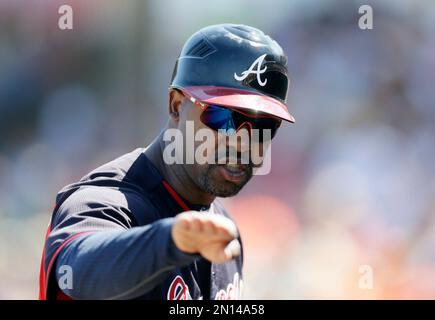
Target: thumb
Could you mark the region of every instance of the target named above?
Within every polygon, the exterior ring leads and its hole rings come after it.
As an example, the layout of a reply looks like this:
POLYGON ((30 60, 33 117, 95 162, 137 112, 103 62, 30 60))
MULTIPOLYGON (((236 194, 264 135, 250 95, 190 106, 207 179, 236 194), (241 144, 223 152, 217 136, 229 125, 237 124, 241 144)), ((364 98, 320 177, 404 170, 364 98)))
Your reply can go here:
POLYGON ((228 260, 232 259, 240 255, 241 251, 241 246, 238 240, 237 239, 233 239, 235 240, 230 241, 226 247, 225 246, 224 253, 225 259, 228 260))

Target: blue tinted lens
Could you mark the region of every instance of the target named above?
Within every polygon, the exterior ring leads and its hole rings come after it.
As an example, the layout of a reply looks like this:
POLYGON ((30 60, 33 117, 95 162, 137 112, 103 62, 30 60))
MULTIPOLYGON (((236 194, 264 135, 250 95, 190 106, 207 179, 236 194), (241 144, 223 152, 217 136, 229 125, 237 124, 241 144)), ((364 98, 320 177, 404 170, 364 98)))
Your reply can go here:
POLYGON ((203 112, 201 115, 201 120, 204 124, 213 129, 216 130, 222 129, 227 131, 228 133, 235 132, 237 128, 235 124, 233 119, 232 110, 222 107, 215 105, 209 105, 203 112))
MULTIPOLYGON (((271 139, 275 136, 277 130, 281 124, 281 120, 275 118, 261 117, 251 117, 239 112, 223 107, 216 105, 209 105, 203 112, 201 115, 201 121, 209 127, 215 130, 225 130, 227 135, 233 135, 240 126, 247 122, 251 124, 251 129, 256 129, 261 131, 265 129, 271 130, 271 139)), ((260 142, 264 141, 262 133, 260 135, 260 142)))

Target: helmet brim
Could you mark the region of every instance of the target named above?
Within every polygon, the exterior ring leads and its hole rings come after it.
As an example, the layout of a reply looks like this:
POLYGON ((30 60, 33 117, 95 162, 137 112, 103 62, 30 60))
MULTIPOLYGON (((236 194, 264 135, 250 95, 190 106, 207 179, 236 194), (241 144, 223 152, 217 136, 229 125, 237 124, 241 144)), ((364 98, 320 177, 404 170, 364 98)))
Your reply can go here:
POLYGON ((251 112, 259 112, 273 116, 289 122, 294 123, 295 119, 289 112, 286 105, 278 100, 268 96, 256 93, 252 91, 236 89, 236 88, 209 86, 192 86, 188 87, 180 88, 181 90, 185 90, 193 97, 199 101, 209 104, 213 104, 231 107, 234 108, 248 110, 251 112))

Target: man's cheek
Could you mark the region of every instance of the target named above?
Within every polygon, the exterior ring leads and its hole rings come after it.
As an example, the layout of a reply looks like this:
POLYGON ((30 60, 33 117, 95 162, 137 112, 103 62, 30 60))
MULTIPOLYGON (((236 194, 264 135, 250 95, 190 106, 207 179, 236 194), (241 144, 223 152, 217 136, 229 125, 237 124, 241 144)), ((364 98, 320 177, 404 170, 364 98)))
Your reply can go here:
POLYGON ((261 143, 252 143, 250 147, 250 152, 251 160, 254 164, 255 165, 261 165, 268 150, 270 146, 269 144, 261 143))
POLYGON ((217 150, 215 136, 213 132, 206 128, 207 129, 202 129, 198 131, 195 136, 195 144, 194 151, 195 163, 200 165, 211 164, 215 163, 216 154, 217 150))
POLYGON ((265 143, 259 144, 254 145, 251 151, 251 159, 254 169, 253 175, 268 175, 271 171, 272 160, 271 157, 271 145, 270 141, 265 143))

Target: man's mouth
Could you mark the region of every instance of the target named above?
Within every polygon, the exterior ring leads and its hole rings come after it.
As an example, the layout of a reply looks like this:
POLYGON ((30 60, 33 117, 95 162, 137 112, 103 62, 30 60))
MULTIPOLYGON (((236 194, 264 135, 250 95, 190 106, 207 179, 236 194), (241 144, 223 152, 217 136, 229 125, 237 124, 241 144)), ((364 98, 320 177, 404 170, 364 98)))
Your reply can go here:
POLYGON ((221 174, 224 178, 225 180, 236 183, 239 183, 246 179, 248 175, 249 170, 249 166, 248 165, 236 164, 227 164, 223 165, 219 165, 218 167, 221 174))

